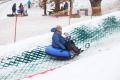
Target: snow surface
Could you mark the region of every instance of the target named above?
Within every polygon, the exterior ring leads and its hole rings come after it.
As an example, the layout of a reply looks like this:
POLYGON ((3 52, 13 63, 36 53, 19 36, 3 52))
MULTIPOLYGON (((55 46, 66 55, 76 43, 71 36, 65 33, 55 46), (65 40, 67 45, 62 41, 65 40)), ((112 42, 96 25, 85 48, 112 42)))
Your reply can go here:
MULTIPOLYGON (((90 49, 88 49, 85 53, 80 55, 81 57, 81 59, 75 62, 63 67, 47 73, 43 75, 37 75, 31 78, 26 78, 21 80, 39 80, 37 79, 44 80, 72 80, 77 79, 88 80, 119 80, 120 78, 120 68, 119 70, 120 64, 119 60, 120 54, 119 55, 120 49, 119 51, 120 43, 120 33, 116 33, 106 39, 99 41, 93 45, 92 45, 90 49)), ((93 20, 94 23, 91 24, 96 24, 102 20, 100 19, 103 18, 108 17, 105 15, 100 18, 94 19, 93 20)), ((115 16, 119 17, 119 12, 116 12, 111 14, 108 16, 117 15, 115 16)), ((67 27, 65 31, 68 30, 68 27, 67 27)), ((87 24, 90 23, 88 20, 87 24)), ((74 26, 76 26, 75 24, 74 26)), ((69 29, 70 31, 70 28, 69 29)))
MULTIPOLYGON (((0 48, 1 53, 0 56, 3 57, 8 56, 12 56, 20 53, 21 52, 28 50, 31 50, 37 47, 38 46, 42 46, 51 44, 50 41, 51 43, 51 39, 52 33, 51 32, 41 35, 39 35, 34 37, 28 38, 24 40, 19 41, 13 44, 14 43, 12 43, 8 45, 1 45, 0 48), (13 54, 10 54, 11 53, 13 54), (7 55, 4 55, 5 54, 7 55)), ((66 32, 70 32, 72 29, 81 25, 89 25, 90 28, 93 29, 99 27, 98 24, 102 23, 103 19, 104 19, 110 16, 115 16, 119 18, 120 18, 119 14, 120 14, 119 10, 118 12, 112 13, 108 15, 109 14, 105 15, 101 16, 102 17, 95 18, 91 20, 81 22, 73 24, 69 26, 69 25, 63 28, 63 33, 66 32), (94 27, 90 26, 91 25, 95 25, 95 27, 93 26, 94 27)), ((24 35, 25 34, 21 35, 24 36, 24 35)), ((50 29, 49 30, 50 32, 50 29)))
MULTIPOLYGON (((91 47, 86 51, 82 54, 79 55, 80 59, 60 68, 54 70, 45 74, 41 75, 39 75, 39 74, 30 78, 25 78, 20 80, 56 80, 67 80, 65 79, 73 80, 77 79, 88 80, 119 80, 120 78, 120 71, 119 66, 120 68, 120 60, 119 62, 120 53, 119 55, 120 49, 119 51, 120 43, 120 32, 117 32, 108 37, 95 42, 96 43, 91 43, 91 47)), ((14 44, 3 46, 0 47, 1 54, 0 55, 2 57, 11 56, 19 54, 21 54, 19 53, 27 50, 31 50, 35 48, 40 45, 42 46, 50 44, 51 38, 52 33, 47 33, 47 34, 31 38, 25 39, 27 40, 20 41, 14 44)), ((78 27, 78 25, 97 25, 101 23, 103 19, 109 16, 114 16, 119 17, 120 12, 115 12, 108 15, 101 16, 101 17, 84 22, 79 23, 71 25, 71 26, 64 28, 63 27, 63 32, 69 31, 68 32, 72 29, 76 27, 78 27)), ((94 26, 93 28, 95 28, 94 26)), ((6 69, 5 71, 7 71, 6 69)))
MULTIPOLYGON (((17 37, 16 41, 23 40, 27 38, 29 38, 35 36, 41 35, 46 33, 49 32, 50 28, 58 24, 63 25, 61 26, 65 27, 69 25, 69 17, 59 17, 59 18, 47 16, 42 16, 43 12, 43 10, 38 7, 34 7, 28 10, 28 12, 29 16, 27 17, 18 17, 17 28, 17 37)), ((10 1, 6 3, 0 5, 0 35, 1 33, 0 38, 0 45, 6 45, 12 43, 14 43, 14 30, 15 22, 15 18, 12 18, 6 17, 6 14, 11 13, 11 8, 13 4, 13 3, 17 3, 18 6, 20 2, 21 2, 25 4, 26 4, 27 0, 14 0, 10 1)), ((117 1, 118 0, 113 0, 107 1, 109 0, 103 0, 102 3, 102 7, 103 13, 108 13, 114 11, 119 10, 119 0, 117 1), (117 6, 113 8, 114 4, 113 3, 117 3, 114 5, 118 5, 117 6), (109 10, 108 8, 106 8, 107 6, 112 8, 109 10), (110 3, 111 1, 112 3, 110 3), (112 7, 111 6, 112 4, 112 7)), ((89 15, 91 15, 90 9, 90 5, 89 0, 75 0, 75 2, 79 2, 80 9, 81 8, 89 8, 89 15)), ((85 21, 91 19, 91 16, 88 16, 86 17, 82 15, 81 18, 71 19, 71 24, 76 23, 80 23, 78 22, 85 21)), ((75 3, 75 5, 79 4, 77 3, 75 3)), ((76 8, 78 6, 74 7, 76 8)), ((38 0, 34 0, 36 1, 38 0)), ((93 16, 92 18, 94 18, 93 16)))
POLYGON ((120 55, 119 53, 120 51, 119 47, 120 49, 120 32, 118 35, 118 33, 113 35, 107 39, 102 40, 97 42, 95 45, 96 46, 93 46, 89 49, 83 54, 80 54, 81 58, 82 59, 78 60, 75 62, 62 67, 54 70, 53 71, 49 71, 48 73, 41 75, 38 74, 38 75, 31 77, 33 78, 26 78, 21 80, 39 80, 37 79, 42 80, 120 80, 120 63, 119 59, 120 55))
MULTIPOLYGON (((25 39, 31 37, 41 35, 46 33, 50 31, 51 27, 53 27, 57 25, 61 25, 65 27, 65 26, 69 25, 69 17, 59 17, 59 18, 48 16, 42 16, 43 12, 43 10, 37 7, 38 8, 33 8, 29 10, 28 9, 29 16, 27 17, 18 17, 17 28, 17 39, 16 39, 17 41, 25 39)), ((11 43, 15 43, 13 42, 14 38, 14 32, 15 22, 15 18, 7 18, 9 17, 2 19, 0 23, 0 35, 1 33, 0 38, 1 39, 0 44, 3 45, 11 43)), ((83 20, 87 20, 92 18, 89 16, 87 17, 83 17, 75 19, 71 19, 71 24, 78 22, 81 22, 83 20)))
MULTIPOLYGON (((75 19, 73 20, 72 25, 69 26, 68 23, 68 17, 56 18, 52 18, 47 16, 45 17, 41 16, 42 12, 43 11, 38 8, 33 8, 30 10, 29 11, 29 17, 19 18, 18 19, 18 28, 17 26, 18 31, 17 36, 17 40, 21 40, 16 43, 14 45, 13 43, 14 25, 15 18, 9 18, 4 15, 10 12, 10 6, 6 6, 9 4, 13 5, 14 1, 11 1, 0 6, 0 10, 2 10, 0 13, 0 20, 0 40, 1 40, 0 44, 10 43, 12 44, 6 45, 4 45, 0 46, 0 52, 1 50, 0 56, 3 57, 11 56, 19 54, 19 53, 27 50, 31 50, 35 48, 40 45, 49 45, 51 40, 51 37, 52 33, 48 33, 51 27, 52 27, 57 24, 60 24, 66 26, 63 31, 65 32, 67 31, 69 32, 70 30, 83 24, 88 25, 96 25, 102 21, 105 17, 113 15, 117 17, 119 17, 120 12, 117 12, 94 19, 86 21, 82 21, 84 20, 91 19, 91 17, 87 17, 86 19, 79 19, 81 20, 75 19), (32 37, 34 36, 36 36, 37 37, 32 37), (31 37, 32 38, 30 38, 27 37, 31 37), (23 40, 21 39, 25 39, 25 40, 23 40), (43 34, 46 33, 48 34, 43 34), (24 38, 28 38, 28 39, 27 39, 24 38), (12 35, 12 39, 11 37, 12 35)), ((78 79, 85 80, 120 80, 120 68, 119 70, 120 64, 119 60, 120 54, 119 55, 120 49, 119 51, 120 43, 120 33, 115 33, 117 34, 112 35, 108 38, 97 42, 97 43, 92 44, 91 48, 88 49, 84 54, 80 54, 81 58, 81 59, 75 62, 68 65, 64 66, 63 67, 47 73, 43 75, 38 75, 31 78, 30 79, 28 78, 22 79, 25 80, 69 80, 67 79, 72 80, 78 79)), ((115 11, 119 9, 114 8, 115 11)), ((107 2, 109 1, 107 0, 103 0, 107 2)), ((113 11, 112 9, 110 12, 113 11)), ((112 1, 114 0, 110 0, 112 1)))

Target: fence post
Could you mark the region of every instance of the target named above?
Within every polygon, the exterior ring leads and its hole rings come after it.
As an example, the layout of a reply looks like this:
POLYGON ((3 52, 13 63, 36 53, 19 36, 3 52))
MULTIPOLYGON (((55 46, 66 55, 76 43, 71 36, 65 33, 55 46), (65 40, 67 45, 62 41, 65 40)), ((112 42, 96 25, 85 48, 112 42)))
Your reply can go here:
POLYGON ((70 6, 69 17, 69 26, 71 22, 71 17, 73 4, 72 0, 70 0, 70 6))
POLYGON ((14 44, 16 41, 16 35, 17 23, 17 15, 14 17, 16 17, 15 20, 15 24, 14 35, 14 44))

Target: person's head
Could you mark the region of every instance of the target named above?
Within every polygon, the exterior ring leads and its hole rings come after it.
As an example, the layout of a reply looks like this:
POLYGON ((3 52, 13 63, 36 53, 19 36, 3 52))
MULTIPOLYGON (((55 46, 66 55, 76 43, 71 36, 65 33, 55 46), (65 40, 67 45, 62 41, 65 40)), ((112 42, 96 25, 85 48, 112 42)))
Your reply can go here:
POLYGON ((19 4, 22 5, 22 3, 19 4))
POLYGON ((59 24, 58 26, 57 24, 56 31, 62 33, 62 28, 59 24))

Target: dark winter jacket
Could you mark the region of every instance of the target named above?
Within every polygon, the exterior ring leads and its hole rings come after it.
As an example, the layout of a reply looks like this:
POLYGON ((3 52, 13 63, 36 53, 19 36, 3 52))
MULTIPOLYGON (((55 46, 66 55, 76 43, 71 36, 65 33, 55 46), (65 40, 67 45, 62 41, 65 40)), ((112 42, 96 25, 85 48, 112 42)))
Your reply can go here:
POLYGON ((68 9, 68 3, 66 1, 64 5, 64 10, 68 9))
POLYGON ((65 38, 60 34, 56 31, 56 28, 52 28, 51 31, 51 32, 55 32, 54 33, 52 37, 52 46, 55 48, 57 48, 65 50, 66 49, 65 46, 65 38))
POLYGON ((13 12, 17 11, 16 10, 16 4, 13 4, 12 9, 13 12))
POLYGON ((24 7, 21 3, 19 6, 19 9, 20 11, 24 11, 24 7))
POLYGON ((26 3, 29 5, 31 5, 32 4, 30 0, 26 3))

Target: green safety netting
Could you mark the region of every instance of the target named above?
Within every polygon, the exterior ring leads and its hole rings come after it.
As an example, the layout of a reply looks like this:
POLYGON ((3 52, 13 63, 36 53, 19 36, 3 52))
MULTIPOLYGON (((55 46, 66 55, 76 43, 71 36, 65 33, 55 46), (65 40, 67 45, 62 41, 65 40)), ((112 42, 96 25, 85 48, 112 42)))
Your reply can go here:
MULTIPOLYGON (((45 48, 49 45, 46 44, 46 46, 38 46, 35 49, 27 51, 23 51, 22 53, 18 53, 21 55, 17 55, 10 57, 1 57, 0 60, 0 80, 14 80, 19 79, 35 74, 39 73, 52 69, 57 68, 64 65, 68 64, 74 61, 79 59, 81 57, 79 56, 75 57, 74 59, 68 60, 56 60, 55 58, 48 55, 47 56, 45 52, 45 48)), ((119 31, 120 29, 120 20, 114 16, 112 16, 102 20, 104 21, 100 24, 95 26, 100 26, 91 30, 92 25, 88 27, 89 26, 83 25, 81 25, 73 29, 70 33, 72 37, 72 39, 75 43, 77 45, 83 44, 84 43, 89 42, 91 43, 104 37, 106 37, 114 32, 119 31)))

